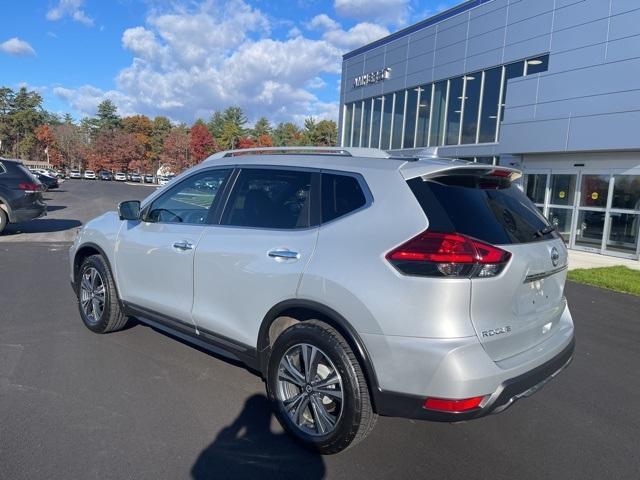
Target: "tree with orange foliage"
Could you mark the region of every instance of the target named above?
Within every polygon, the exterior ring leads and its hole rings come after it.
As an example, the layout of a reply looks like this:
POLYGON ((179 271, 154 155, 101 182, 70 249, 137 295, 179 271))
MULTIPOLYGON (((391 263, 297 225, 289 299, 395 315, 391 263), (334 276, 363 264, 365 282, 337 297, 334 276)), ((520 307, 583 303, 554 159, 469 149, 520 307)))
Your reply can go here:
POLYGON ((135 167, 144 162, 145 156, 145 152, 143 147, 138 141, 134 134, 125 132, 121 130, 116 129, 112 130, 107 130, 99 134, 91 146, 87 149, 86 156, 88 163, 88 167, 96 171, 102 170, 119 171, 124 171, 131 165, 135 167))
POLYGON ((189 131, 189 149, 192 161, 197 164, 213 153, 219 151, 219 147, 203 121, 199 120, 193 125, 189 131))
POLYGON ((63 162, 63 159, 55 137, 52 131, 47 124, 39 125, 35 130, 35 136, 45 150, 50 164, 57 167, 61 166, 63 162))
POLYGON ((172 172, 176 174, 191 166, 191 160, 190 155, 188 130, 183 126, 173 127, 165 139, 164 144, 164 150, 161 156, 161 161, 164 166, 169 168, 172 172))

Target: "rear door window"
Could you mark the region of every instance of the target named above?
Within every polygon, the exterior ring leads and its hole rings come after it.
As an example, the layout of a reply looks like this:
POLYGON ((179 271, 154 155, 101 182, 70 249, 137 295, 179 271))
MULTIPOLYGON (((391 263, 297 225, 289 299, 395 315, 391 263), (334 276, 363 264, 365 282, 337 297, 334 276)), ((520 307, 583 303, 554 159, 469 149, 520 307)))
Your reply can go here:
POLYGON ((322 223, 327 222, 348 214, 362 207, 366 204, 366 197, 359 182, 355 177, 348 175, 322 173, 322 223))
POLYGON ((259 228, 280 229, 296 229, 310 227, 310 212, 312 172, 280 169, 269 169, 248 168, 241 170, 230 196, 223 218, 222 224, 227 225, 259 228))
POLYGON ((557 238, 559 234, 550 230, 548 221, 541 215, 535 206, 518 187, 507 179, 473 175, 448 175, 424 181, 421 177, 407 181, 410 187, 428 218, 430 230, 447 233, 456 232, 493 244, 517 244, 557 238))

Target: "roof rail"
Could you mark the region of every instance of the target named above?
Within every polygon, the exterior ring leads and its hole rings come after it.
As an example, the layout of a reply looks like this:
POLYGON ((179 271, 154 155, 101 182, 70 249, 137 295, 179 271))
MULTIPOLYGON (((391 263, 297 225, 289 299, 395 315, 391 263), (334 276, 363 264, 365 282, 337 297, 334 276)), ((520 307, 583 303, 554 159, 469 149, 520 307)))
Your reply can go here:
POLYGON ((214 154, 207 158, 205 161, 244 155, 255 154, 284 154, 331 155, 355 157, 388 158, 393 157, 383 150, 373 148, 343 147, 322 147, 300 146, 289 146, 287 147, 256 147, 223 151, 214 154))

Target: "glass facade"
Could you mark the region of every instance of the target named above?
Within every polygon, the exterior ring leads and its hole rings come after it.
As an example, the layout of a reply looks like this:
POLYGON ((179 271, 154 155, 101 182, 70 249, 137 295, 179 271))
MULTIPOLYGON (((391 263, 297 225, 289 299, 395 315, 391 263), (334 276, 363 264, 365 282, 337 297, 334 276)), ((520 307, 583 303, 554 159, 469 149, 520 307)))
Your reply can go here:
POLYGON ((544 173, 529 172, 525 175, 524 188, 527 195, 558 230, 571 248, 581 249, 606 254, 635 258, 640 255, 640 175, 593 172, 585 169, 571 173, 548 171, 544 173))
POLYGON ((443 81, 435 84, 434 89, 432 103, 432 113, 429 146, 434 146, 443 145, 444 141, 444 133, 446 114, 447 95, 448 85, 448 81, 443 81))
POLYGON ((417 121, 416 138, 415 147, 424 147, 428 146, 429 134, 429 128, 431 105, 432 85, 426 85, 417 88, 419 95, 419 99, 417 121))
POLYGON ((548 69, 549 55, 543 55, 461 76, 403 90, 380 97, 370 98, 346 104, 343 117, 343 146, 379 147, 385 149, 394 149, 433 146, 485 143, 496 143, 499 132, 499 122, 503 118, 508 81, 514 78, 543 72, 548 69))
POLYGON ((406 97, 406 109, 404 133, 403 148, 414 148, 416 123, 419 93, 417 88, 407 90, 406 97), (416 111, 416 115, 412 113, 416 111))
POLYGON ((395 93, 394 106, 392 134, 392 140, 391 149, 399 149, 402 145, 402 139, 404 114, 405 100, 405 91, 395 93))
POLYGON ((363 112, 361 146, 365 147, 369 146, 370 132, 371 127, 372 99, 364 100, 363 112))
POLYGON ((463 121, 462 123, 461 144, 471 144, 476 142, 478 127, 478 118, 480 102, 480 97, 482 81, 482 72, 478 73, 470 74, 464 77, 465 84, 463 121))

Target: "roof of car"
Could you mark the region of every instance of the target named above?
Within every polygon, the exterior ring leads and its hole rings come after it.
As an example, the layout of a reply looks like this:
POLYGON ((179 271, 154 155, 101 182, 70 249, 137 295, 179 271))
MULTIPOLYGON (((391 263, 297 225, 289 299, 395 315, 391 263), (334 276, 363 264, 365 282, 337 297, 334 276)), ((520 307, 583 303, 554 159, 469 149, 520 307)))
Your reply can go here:
POLYGON ((202 166, 223 165, 262 165, 325 168, 331 170, 349 170, 357 172, 369 170, 378 170, 401 171, 403 176, 408 179, 454 168, 467 167, 484 169, 493 167, 463 160, 438 157, 437 147, 415 152, 410 156, 403 156, 378 149, 364 148, 332 147, 280 147, 262 148, 258 147, 252 149, 224 151, 212 155, 203 162, 202 166))
POLYGON ((18 159, 10 159, 2 157, 0 157, 0 161, 6 162, 17 163, 22 163, 22 160, 18 159))

